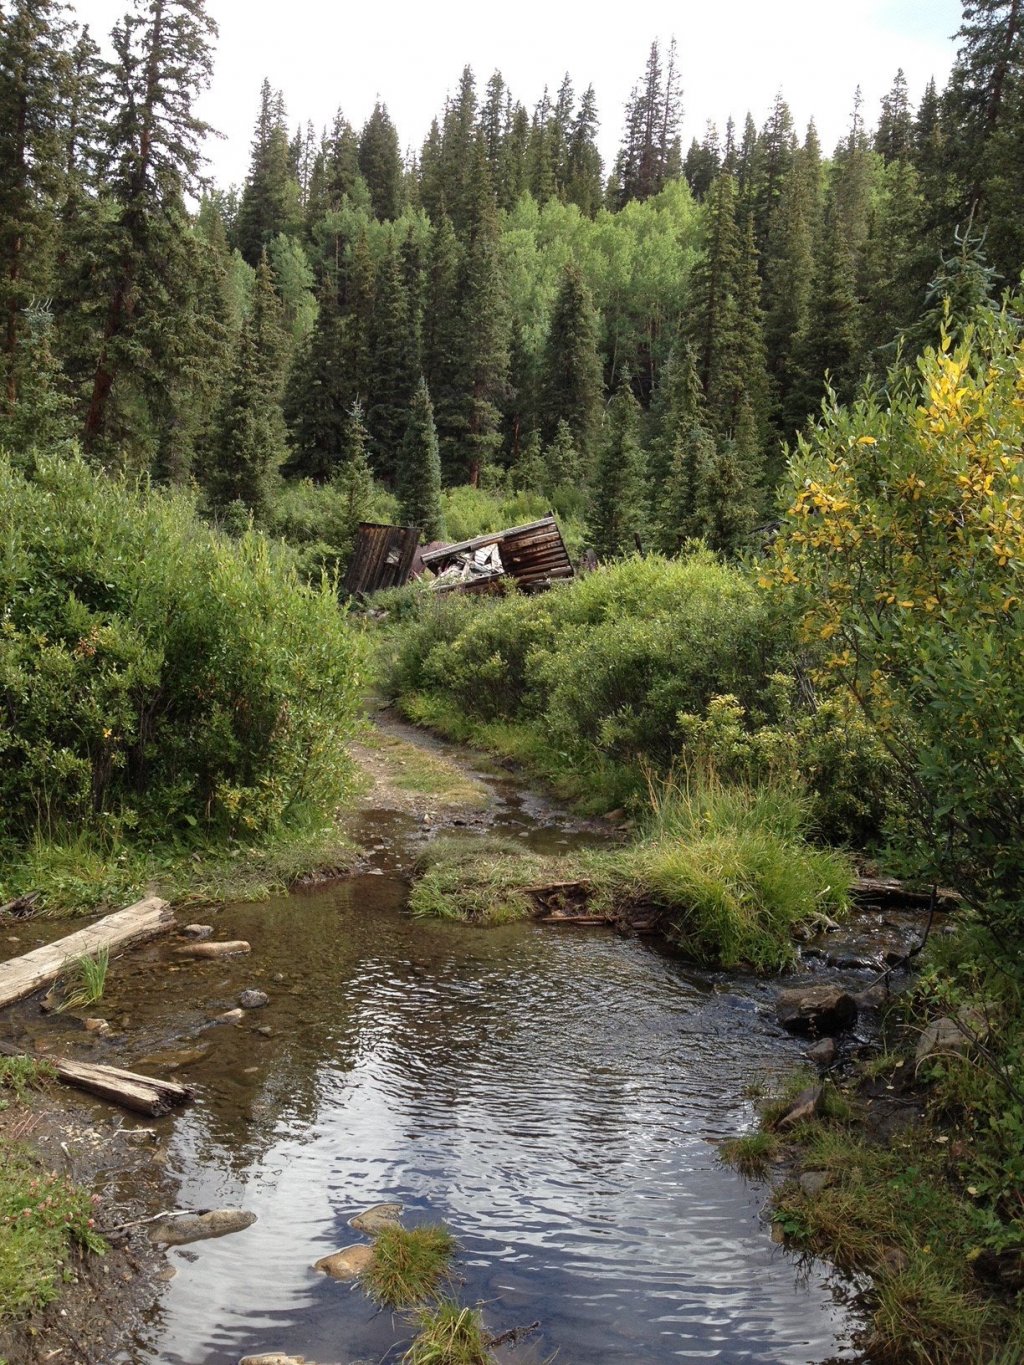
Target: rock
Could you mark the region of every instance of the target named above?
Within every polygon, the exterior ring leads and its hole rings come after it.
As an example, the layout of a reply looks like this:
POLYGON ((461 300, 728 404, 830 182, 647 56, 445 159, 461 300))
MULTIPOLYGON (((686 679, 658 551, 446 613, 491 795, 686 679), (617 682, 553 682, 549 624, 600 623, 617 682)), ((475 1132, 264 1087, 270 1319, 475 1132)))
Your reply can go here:
POLYGON ((323 1272, 336 1279, 343 1280, 355 1279, 367 1269, 373 1257, 373 1249, 367 1244, 353 1244, 315 1262, 313 1268, 323 1272))
POLYGON ((802 987, 781 991, 776 1003, 777 1016, 782 1026, 790 1032, 817 1037, 838 1033, 855 1023, 857 1013, 857 1006, 853 996, 839 987, 832 985, 820 985, 807 988, 802 987))
POLYGON ((820 1112, 823 1095, 823 1087, 818 1085, 806 1088, 796 1096, 790 1108, 774 1125, 777 1130, 785 1130, 801 1122, 811 1120, 820 1112))
POLYGON ((251 951, 251 945, 245 941, 222 941, 191 944, 178 949, 179 955, 200 958, 219 958, 236 955, 247 954, 251 951))
POLYGON ((269 1004, 269 996, 261 990, 251 988, 242 991, 238 998, 238 1005, 244 1010, 250 1010, 260 1008, 269 1004))
POLYGON ((824 1067, 830 1066, 836 1058, 837 1052, 837 1046, 833 1038, 827 1037, 807 1049, 804 1054, 808 1059, 817 1065, 824 1067))
POLYGON ((987 1022, 981 1012, 962 1006, 955 1020, 947 1017, 938 1018, 927 1026, 919 1039, 915 1053, 915 1060, 917 1065, 936 1057, 947 1056, 967 1057, 976 1040, 984 1039, 988 1032, 987 1022))
POLYGON ((402 1203, 379 1203, 360 1213, 349 1220, 350 1226, 357 1230, 372 1236, 377 1234, 385 1227, 398 1224, 403 1207, 402 1203))
POLYGON ((840 970, 872 970, 877 971, 881 970, 881 964, 876 960, 866 956, 848 952, 836 954, 831 953, 827 955, 827 960, 830 965, 840 970))
POLYGON ((269 1025, 262 1025, 253 1029, 253 1032, 264 1037, 271 1037, 273 1030, 269 1025))
POLYGON ((810 1197, 818 1197, 829 1183, 829 1176, 826 1171, 818 1170, 810 1170, 802 1173, 799 1180, 801 1190, 810 1197))
POLYGON ((188 937, 196 939, 204 939, 209 937, 213 932, 213 926, 195 923, 183 926, 181 933, 188 937))
POLYGON ((214 1022, 218 1023, 231 1024, 236 1023, 241 1020, 244 1016, 245 1011, 241 1008, 233 1008, 216 1017, 214 1022))
POLYGON ((906 1272, 910 1264, 910 1256, 899 1247, 892 1245, 887 1245, 880 1248, 877 1254, 880 1265, 892 1276, 897 1276, 906 1272))
POLYGON ((246 1229, 256 1221, 256 1214, 244 1210, 222 1209, 199 1214, 189 1214, 157 1220, 149 1226, 149 1235, 152 1241, 167 1246, 182 1245, 201 1240, 216 1238, 246 1229))
POLYGON ((102 1036, 110 1033, 110 1024, 104 1019, 96 1017, 83 1019, 83 1026, 86 1031, 96 1033, 102 1036))
POLYGON ((883 1008, 889 1001, 890 997, 889 992, 883 984, 876 984, 853 996, 859 1010, 875 1010, 883 1008))
POLYGON ((273 1353, 246 1356, 239 1361, 239 1365, 313 1365, 313 1362, 308 1362, 304 1356, 296 1356, 271 1352, 273 1353))

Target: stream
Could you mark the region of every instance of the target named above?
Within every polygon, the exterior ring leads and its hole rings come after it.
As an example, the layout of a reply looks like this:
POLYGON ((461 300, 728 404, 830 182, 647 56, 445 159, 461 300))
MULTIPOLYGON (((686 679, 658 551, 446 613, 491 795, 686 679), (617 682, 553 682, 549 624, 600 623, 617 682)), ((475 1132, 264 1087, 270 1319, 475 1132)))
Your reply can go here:
MULTIPOLYGON (((856 1322, 838 1279, 824 1264, 800 1263, 772 1241, 761 1213, 768 1191, 719 1162, 716 1143, 753 1124, 749 1085, 799 1062, 803 1045, 777 1028, 770 1006, 779 983, 696 970, 661 946, 604 930, 522 924, 487 930, 411 919, 405 910, 408 866, 425 836, 423 821, 407 811, 364 811, 358 829, 368 853, 359 873, 321 889, 201 914, 222 938, 250 940, 251 957, 184 963, 170 942, 138 950, 112 969, 102 1007, 116 1037, 75 1043, 77 1053, 183 1077, 198 1093, 195 1106, 157 1124, 178 1206, 249 1208, 259 1221, 239 1234, 168 1251, 174 1273, 137 1337, 115 1360, 140 1365, 233 1365, 247 1353, 282 1351, 324 1365, 398 1361, 412 1336, 407 1318, 377 1309, 359 1289, 311 1270, 314 1260, 362 1238, 348 1226, 349 1218, 378 1201, 400 1201, 406 1223, 444 1220, 459 1240, 457 1298, 482 1307, 491 1333, 539 1321, 539 1330, 497 1358, 529 1365, 609 1365, 613 1362, 703 1362, 799 1365, 852 1356, 848 1341, 856 1322), (271 998, 235 1026, 209 1023, 250 986, 271 998)), ((481 770, 493 802, 485 826, 544 851, 593 837, 498 769, 481 770)))

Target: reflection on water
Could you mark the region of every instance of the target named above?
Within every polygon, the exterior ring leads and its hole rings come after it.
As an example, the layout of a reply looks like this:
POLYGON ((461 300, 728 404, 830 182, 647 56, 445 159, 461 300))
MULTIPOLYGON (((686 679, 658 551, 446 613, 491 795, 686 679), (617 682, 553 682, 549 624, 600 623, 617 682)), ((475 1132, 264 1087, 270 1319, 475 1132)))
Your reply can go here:
POLYGON ((648 946, 609 934, 519 926, 484 932, 410 921, 402 912, 405 884, 386 875, 365 875, 319 893, 219 913, 217 936, 251 940, 252 958, 176 966, 170 947, 152 948, 112 973, 106 1003, 110 1018, 125 1015, 137 1058, 166 1047, 174 1031, 190 1047, 198 1024, 234 1004, 239 989, 258 984, 272 997, 269 1007, 203 1033, 211 1051, 185 1072, 200 1102, 173 1122, 170 1163, 184 1207, 245 1206, 260 1220, 243 1234, 170 1252, 178 1272, 142 1338, 123 1360, 181 1365, 232 1365, 246 1352, 284 1350, 324 1365, 399 1358, 410 1336, 403 1320, 375 1310, 359 1290, 327 1280, 308 1269, 316 1258, 356 1239, 346 1220, 374 1201, 401 1200, 409 1221, 444 1218, 460 1240, 461 1300, 484 1303, 491 1331, 541 1319, 542 1333, 503 1358, 535 1363, 556 1354, 560 1365, 685 1361, 804 1363, 833 1355, 846 1323, 816 1266, 804 1280, 757 1220, 764 1193, 718 1163, 710 1138, 729 1135, 751 1118, 742 1090, 753 1077, 795 1061, 800 1049, 756 1017, 761 985, 712 983, 648 946))

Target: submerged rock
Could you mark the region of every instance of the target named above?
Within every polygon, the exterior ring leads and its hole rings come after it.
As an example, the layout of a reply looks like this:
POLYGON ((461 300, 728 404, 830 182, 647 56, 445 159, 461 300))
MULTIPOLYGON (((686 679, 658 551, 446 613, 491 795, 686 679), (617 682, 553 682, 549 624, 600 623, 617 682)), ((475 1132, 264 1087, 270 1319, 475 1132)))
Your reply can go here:
POLYGON ((198 939, 205 939, 210 937, 213 932, 213 926, 197 923, 193 923, 183 927, 181 933, 189 938, 198 939))
POLYGON ((807 988, 795 988, 782 991, 777 1000, 777 1017, 784 1028, 789 1032, 817 1037, 837 1034, 854 1023, 857 1016, 857 1005, 853 996, 838 986, 820 985, 807 988))
POLYGON ((365 1244, 354 1244, 329 1255, 321 1258, 314 1263, 313 1269, 324 1272, 333 1278, 341 1280, 349 1280, 357 1278, 367 1269, 373 1257, 373 1248, 365 1244))
POLYGON ((199 942, 178 948, 179 955, 200 958, 218 958, 235 955, 248 954, 251 950, 251 945, 246 941, 239 940, 233 941, 199 942))
POLYGON ((385 1227, 399 1224, 403 1205, 399 1203, 384 1203, 377 1204, 349 1219, 350 1226, 357 1230, 372 1236, 377 1234, 385 1227))
POLYGON ((244 1010, 250 1010, 260 1008, 269 1004, 269 996, 262 990, 250 988, 241 992, 238 998, 238 1005, 244 1010))
POLYGON ((94 1032, 102 1036, 110 1033, 110 1025, 104 1018, 95 1017, 83 1019, 83 1026, 86 1031, 90 1032, 94 1032))
POLYGON ((213 1022, 218 1023, 231 1024, 236 1023, 244 1017, 244 1010, 240 1008, 233 1008, 217 1016, 213 1022))
POLYGON ((245 1210, 221 1209, 199 1214, 188 1214, 160 1219, 149 1226, 149 1235, 152 1241, 167 1246, 182 1245, 197 1241, 220 1237, 246 1229, 256 1221, 256 1214, 245 1210))

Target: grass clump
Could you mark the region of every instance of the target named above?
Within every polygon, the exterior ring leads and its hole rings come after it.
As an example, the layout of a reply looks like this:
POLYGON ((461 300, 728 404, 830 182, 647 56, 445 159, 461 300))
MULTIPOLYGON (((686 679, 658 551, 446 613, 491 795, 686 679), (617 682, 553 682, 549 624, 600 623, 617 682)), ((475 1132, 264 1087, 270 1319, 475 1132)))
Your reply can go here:
POLYGON ((807 807, 799 793, 786 792, 777 787, 722 783, 712 775, 683 782, 671 779, 654 793, 647 835, 633 851, 612 855, 617 869, 635 882, 637 892, 669 910, 669 936, 692 957, 726 966, 749 965, 761 971, 785 966, 794 956, 792 933, 797 924, 824 912, 833 918, 846 910, 852 877, 849 861, 842 853, 813 847, 806 841, 807 807))
POLYGON ((778 1153, 780 1145, 776 1135, 764 1130, 757 1130, 723 1144, 720 1150, 723 1160, 737 1169, 745 1176, 755 1178, 763 1176, 778 1153))
MULTIPOLYGON (((5 1057, 0 1057, 0 1091, 12 1094, 15 1102, 21 1102, 31 1091, 42 1089, 46 1081, 55 1077, 56 1073, 52 1065, 48 1062, 24 1056, 5 1057)), ((7 1107, 8 1100, 3 1098, 0 1102, 0 1109, 7 1107)))
POLYGON ((417 1319, 418 1334, 403 1357, 403 1365, 489 1365, 493 1358, 488 1349, 488 1336, 484 1328, 479 1310, 463 1307, 451 1300, 442 1300, 435 1306, 422 1310, 417 1319))
POLYGON ((420 1303, 434 1294, 449 1274, 456 1243, 448 1229, 439 1223, 409 1229, 396 1224, 382 1229, 374 1239, 372 1260, 363 1275, 364 1285, 371 1296, 380 1303, 393 1308, 404 1308, 420 1303))
POLYGON ((93 955, 81 955, 72 960, 68 972, 67 993, 58 1006, 56 1012, 86 1007, 99 1001, 103 995, 109 963, 109 947, 102 947, 93 955))
POLYGON ((409 906, 415 917, 463 921, 472 924, 494 926, 528 918, 536 908, 526 888, 559 875, 556 861, 531 854, 513 841, 492 837, 477 839, 442 837, 432 842, 421 856, 417 866, 419 876, 410 893, 409 906))
POLYGON ((62 1281, 68 1277, 70 1260, 77 1248, 102 1254, 107 1245, 94 1229, 94 1199, 62 1176, 41 1171, 27 1155, 8 1147, 0 1147, 0 1321, 8 1321, 52 1301, 62 1281))

